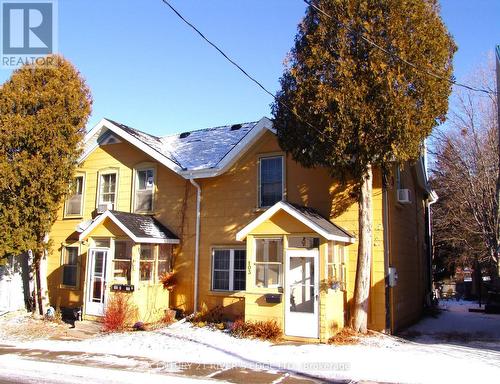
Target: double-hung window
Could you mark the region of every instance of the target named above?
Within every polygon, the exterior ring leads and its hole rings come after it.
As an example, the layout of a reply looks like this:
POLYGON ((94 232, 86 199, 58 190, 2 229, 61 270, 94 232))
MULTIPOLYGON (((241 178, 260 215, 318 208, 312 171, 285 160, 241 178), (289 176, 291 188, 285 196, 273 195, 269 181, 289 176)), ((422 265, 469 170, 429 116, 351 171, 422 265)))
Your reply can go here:
POLYGON ((77 176, 74 180, 72 186, 71 185, 73 194, 66 200, 65 211, 65 216, 81 216, 83 209, 83 202, 84 180, 84 176, 77 176))
POLYGON ((347 251, 345 245, 338 243, 332 242, 328 244, 327 276, 329 282, 332 286, 334 285, 341 290, 347 290, 347 251))
POLYGON ((246 250, 242 249, 221 249, 213 249, 212 266, 212 290, 231 291, 246 290, 246 271, 245 267, 246 263, 246 250))
POLYGON ((106 210, 109 206, 111 209, 115 209, 116 203, 117 179, 117 173, 115 172, 106 173, 100 174, 100 180, 99 195, 98 202, 100 210, 106 210))
POLYGON ((255 283, 257 287, 264 288, 275 288, 281 286, 282 282, 283 245, 282 239, 256 239, 256 248, 256 279, 255 283))
POLYGON ((154 266, 155 262, 154 245, 150 244, 140 244, 140 281, 152 281, 154 276, 154 266))
POLYGON ((126 284, 130 284, 131 278, 131 271, 132 259, 131 254, 132 246, 131 242, 127 241, 116 240, 114 244, 114 257, 113 261, 114 265, 114 280, 118 282, 126 284))
POLYGON ((282 200, 283 198, 283 156, 264 157, 260 158, 259 165, 259 207, 269 207, 282 200))
POLYGON ((135 194, 135 212, 151 212, 153 209, 154 178, 154 169, 141 169, 136 171, 135 194))
POLYGON ((74 246, 69 247, 64 247, 63 250, 62 270, 63 272, 62 281, 62 285, 69 287, 77 287, 78 269, 78 258, 79 248, 74 246))

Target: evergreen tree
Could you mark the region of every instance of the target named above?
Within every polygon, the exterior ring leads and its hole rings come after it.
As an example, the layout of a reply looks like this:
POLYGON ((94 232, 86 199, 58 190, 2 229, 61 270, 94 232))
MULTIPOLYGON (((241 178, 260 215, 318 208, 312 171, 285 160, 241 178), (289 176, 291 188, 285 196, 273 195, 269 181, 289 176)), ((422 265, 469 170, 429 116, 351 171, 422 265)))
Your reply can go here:
POLYGON ((90 113, 92 101, 89 89, 80 74, 69 61, 60 56, 52 56, 53 66, 26 65, 15 71, 7 82, 3 84, 0 90, 0 258, 10 254, 16 255, 31 249, 35 254, 35 268, 47 250, 48 245, 46 236, 57 217, 57 211, 68 191, 81 150, 81 143, 84 133, 84 129, 90 113))
POLYGON ((359 211, 359 242, 352 325, 356 331, 366 332, 371 263, 372 203, 372 167, 386 169, 391 162, 403 162, 417 158, 420 154, 422 141, 429 135, 434 127, 445 119, 451 87, 452 59, 456 47, 441 19, 437 0, 312 0, 301 23, 284 73, 281 79, 281 89, 273 106, 274 123, 281 146, 303 165, 308 167, 323 166, 329 168, 333 175, 348 175, 357 183, 359 211), (403 62, 400 58, 415 64, 415 68, 403 62), (436 71, 442 79, 428 74, 436 71), (382 47, 386 52, 374 46, 370 41, 382 47))

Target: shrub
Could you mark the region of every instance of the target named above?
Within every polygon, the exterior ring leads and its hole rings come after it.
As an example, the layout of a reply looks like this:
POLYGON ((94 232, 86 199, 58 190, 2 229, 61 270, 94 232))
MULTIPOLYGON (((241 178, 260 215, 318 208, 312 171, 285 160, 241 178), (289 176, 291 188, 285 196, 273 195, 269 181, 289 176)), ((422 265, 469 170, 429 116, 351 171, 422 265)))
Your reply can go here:
POLYGON ((173 290, 176 284, 176 277, 174 272, 166 272, 161 275, 159 279, 162 284, 164 289, 171 291, 173 290))
POLYGON ((204 323, 217 324, 224 322, 227 320, 223 312, 223 308, 220 306, 216 306, 209 310, 201 311, 196 314, 191 320, 193 323, 204 322, 204 323))
POLYGON ((109 299, 103 320, 103 330, 106 332, 119 332, 125 330, 127 326, 134 322, 137 312, 137 308, 130 301, 131 297, 126 293, 120 292, 116 292, 109 299))
POLYGON ((239 319, 234 322, 231 328, 231 334, 237 337, 244 338, 256 338, 266 340, 274 341, 279 340, 282 336, 282 329, 275 320, 259 321, 246 321, 239 319))

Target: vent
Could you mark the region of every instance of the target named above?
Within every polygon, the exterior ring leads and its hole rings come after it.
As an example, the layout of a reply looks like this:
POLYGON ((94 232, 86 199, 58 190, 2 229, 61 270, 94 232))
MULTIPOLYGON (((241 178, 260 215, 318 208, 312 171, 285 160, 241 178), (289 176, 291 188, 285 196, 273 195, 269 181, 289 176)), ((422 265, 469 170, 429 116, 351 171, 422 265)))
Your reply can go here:
POLYGON ((411 191, 408 189, 398 189, 397 192, 397 201, 402 204, 407 204, 411 203, 411 191))
POLYGON ((181 139, 188 138, 186 137, 190 136, 191 132, 184 132, 180 134, 179 137, 181 139))
POLYGON ((242 124, 235 124, 231 126, 230 130, 233 131, 239 130, 242 126, 242 124))

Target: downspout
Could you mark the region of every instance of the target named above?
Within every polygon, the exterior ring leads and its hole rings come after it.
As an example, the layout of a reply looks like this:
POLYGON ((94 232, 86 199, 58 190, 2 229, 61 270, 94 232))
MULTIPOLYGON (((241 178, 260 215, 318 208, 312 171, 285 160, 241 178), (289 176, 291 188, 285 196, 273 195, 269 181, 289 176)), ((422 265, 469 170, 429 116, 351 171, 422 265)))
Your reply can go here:
POLYGON ((198 307, 198 284, 199 262, 199 254, 200 232, 201 206, 201 188, 199 184, 191 176, 189 179, 190 183, 197 189, 196 210, 196 216, 195 239, 195 248, 194 271, 194 294, 193 313, 197 313, 198 307))
POLYGON ((429 283, 428 287, 430 296, 431 304, 432 306, 433 290, 433 275, 432 271, 433 253, 432 220, 431 205, 437 202, 438 200, 437 196, 433 196, 433 192, 432 191, 426 201, 427 235, 427 251, 428 263, 429 283))
POLYGON ((384 171, 383 178, 383 224, 383 231, 384 253, 384 264, 385 286, 385 295, 386 323, 385 327, 386 329, 386 333, 391 334, 393 329, 392 324, 391 290, 389 286, 389 271, 390 261, 389 259, 390 255, 389 248, 390 244, 389 233, 389 215, 388 202, 387 179, 387 175, 384 171))

